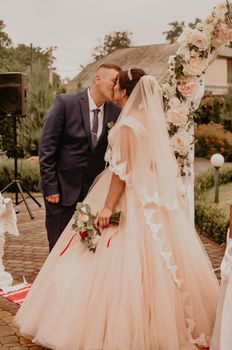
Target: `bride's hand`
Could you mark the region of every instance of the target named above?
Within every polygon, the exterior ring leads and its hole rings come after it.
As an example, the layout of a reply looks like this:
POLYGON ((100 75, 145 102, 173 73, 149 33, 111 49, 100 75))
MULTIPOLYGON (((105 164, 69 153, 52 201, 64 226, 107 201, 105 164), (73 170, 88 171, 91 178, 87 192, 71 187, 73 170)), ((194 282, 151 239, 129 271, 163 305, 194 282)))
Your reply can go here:
POLYGON ((94 223, 95 228, 98 230, 102 229, 109 226, 109 221, 112 214, 112 210, 106 207, 104 207, 98 215, 95 220, 94 223))

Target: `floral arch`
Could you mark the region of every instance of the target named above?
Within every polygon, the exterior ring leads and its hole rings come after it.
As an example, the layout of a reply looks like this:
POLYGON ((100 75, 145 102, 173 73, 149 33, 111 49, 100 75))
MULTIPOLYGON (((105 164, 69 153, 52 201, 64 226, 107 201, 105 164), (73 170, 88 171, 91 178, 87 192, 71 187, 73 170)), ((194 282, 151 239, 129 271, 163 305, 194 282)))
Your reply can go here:
POLYGON ((194 29, 187 27, 184 30, 179 39, 180 46, 175 55, 169 57, 169 80, 162 85, 164 96, 166 100, 165 108, 171 144, 175 153, 181 172, 182 176, 193 175, 193 147, 194 143, 193 130, 194 123, 193 116, 193 112, 198 108, 204 93, 204 73, 216 49, 226 44, 228 45, 232 40, 232 14, 229 2, 226 0, 226 3, 221 3, 215 6, 211 15, 208 16, 203 23, 198 23, 194 29))
POLYGON ((224 3, 221 3, 215 6, 211 15, 208 16, 203 23, 198 23, 194 29, 186 26, 178 41, 180 46, 175 55, 169 57, 169 79, 166 83, 162 85, 165 102, 165 109, 171 144, 175 154, 185 184, 187 196, 189 211, 192 220, 194 223, 194 179, 193 172, 194 150, 194 125, 193 112, 198 108, 204 93, 205 86, 204 81, 204 75, 216 49, 224 45, 229 44, 232 40, 232 12, 228 0, 224 3))

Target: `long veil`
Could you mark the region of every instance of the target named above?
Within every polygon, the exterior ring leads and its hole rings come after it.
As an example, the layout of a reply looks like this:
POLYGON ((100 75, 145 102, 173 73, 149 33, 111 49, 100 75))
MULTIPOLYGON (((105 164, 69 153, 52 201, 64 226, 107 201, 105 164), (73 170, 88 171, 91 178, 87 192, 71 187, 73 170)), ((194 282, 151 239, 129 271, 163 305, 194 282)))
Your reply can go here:
POLYGON ((115 170, 116 166, 120 171, 124 171, 124 178, 132 181, 135 188, 142 194, 151 196, 155 196, 160 205, 170 209, 174 209, 178 207, 178 199, 183 199, 184 189, 176 160, 170 145, 168 131, 163 109, 162 95, 160 86, 155 78, 151 76, 143 76, 137 84, 122 111, 117 123, 110 133, 109 138, 109 148, 106 154, 106 159, 115 170))

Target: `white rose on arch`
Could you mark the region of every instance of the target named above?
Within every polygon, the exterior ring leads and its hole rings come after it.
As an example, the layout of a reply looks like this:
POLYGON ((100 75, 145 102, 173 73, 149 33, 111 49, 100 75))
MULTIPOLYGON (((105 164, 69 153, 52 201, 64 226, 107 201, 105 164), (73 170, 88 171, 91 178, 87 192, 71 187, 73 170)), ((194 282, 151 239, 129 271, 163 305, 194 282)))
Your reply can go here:
POLYGON ((228 9, 226 3, 221 3, 216 5, 215 5, 214 9, 213 14, 215 17, 217 21, 225 21, 225 16, 228 11, 228 9))
POLYGON ((191 56, 191 52, 188 47, 187 47, 183 45, 182 45, 178 48, 177 53, 177 54, 182 56, 185 60, 189 59, 191 56))
POLYGON ((189 109, 184 106, 185 105, 178 107, 174 107, 168 110, 167 115, 167 119, 169 123, 171 123, 176 126, 185 126, 187 121, 188 121, 188 117, 187 114, 189 109))
POLYGON ((206 59, 199 57, 190 57, 187 61, 184 66, 183 72, 185 75, 189 75, 196 76, 202 73, 206 68, 208 64, 208 59, 206 59))
POLYGON ((168 83, 163 83, 162 86, 163 93, 165 97, 169 100, 174 96, 175 96, 176 92, 176 89, 175 85, 171 85, 171 84, 167 82, 168 83))
POLYGON ((181 103, 180 99, 175 96, 174 96, 169 100, 168 104, 170 108, 177 107, 178 107, 182 104, 181 103))
POLYGON ((172 137, 171 138, 171 144, 173 148, 173 150, 177 152, 181 155, 185 156, 190 150, 190 146, 193 142, 194 140, 193 136, 188 133, 185 129, 179 129, 177 133, 172 137))
POLYGON ((193 29, 189 27, 186 27, 180 36, 178 40, 179 43, 184 45, 185 46, 193 45, 197 47, 201 50, 207 50, 208 47, 210 42, 209 38, 205 33, 198 29, 193 29))

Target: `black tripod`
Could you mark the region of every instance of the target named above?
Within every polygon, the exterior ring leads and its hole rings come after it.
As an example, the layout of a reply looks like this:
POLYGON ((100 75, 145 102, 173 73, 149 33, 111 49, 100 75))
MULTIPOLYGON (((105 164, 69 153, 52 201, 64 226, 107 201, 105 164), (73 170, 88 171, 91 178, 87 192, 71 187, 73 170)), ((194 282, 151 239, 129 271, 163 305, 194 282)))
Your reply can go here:
POLYGON ((17 162, 18 158, 17 149, 17 124, 16 126, 17 121, 17 117, 15 115, 14 118, 13 130, 14 134, 14 147, 15 151, 14 158, 14 178, 6 187, 1 190, 1 194, 2 193, 11 188, 14 188, 15 198, 15 202, 13 203, 17 206, 22 202, 24 202, 31 219, 35 219, 28 204, 26 198, 24 194, 24 192, 40 207, 42 206, 26 188, 22 182, 18 179, 18 166, 17 162), (19 193, 21 194, 22 200, 19 201, 19 193))

